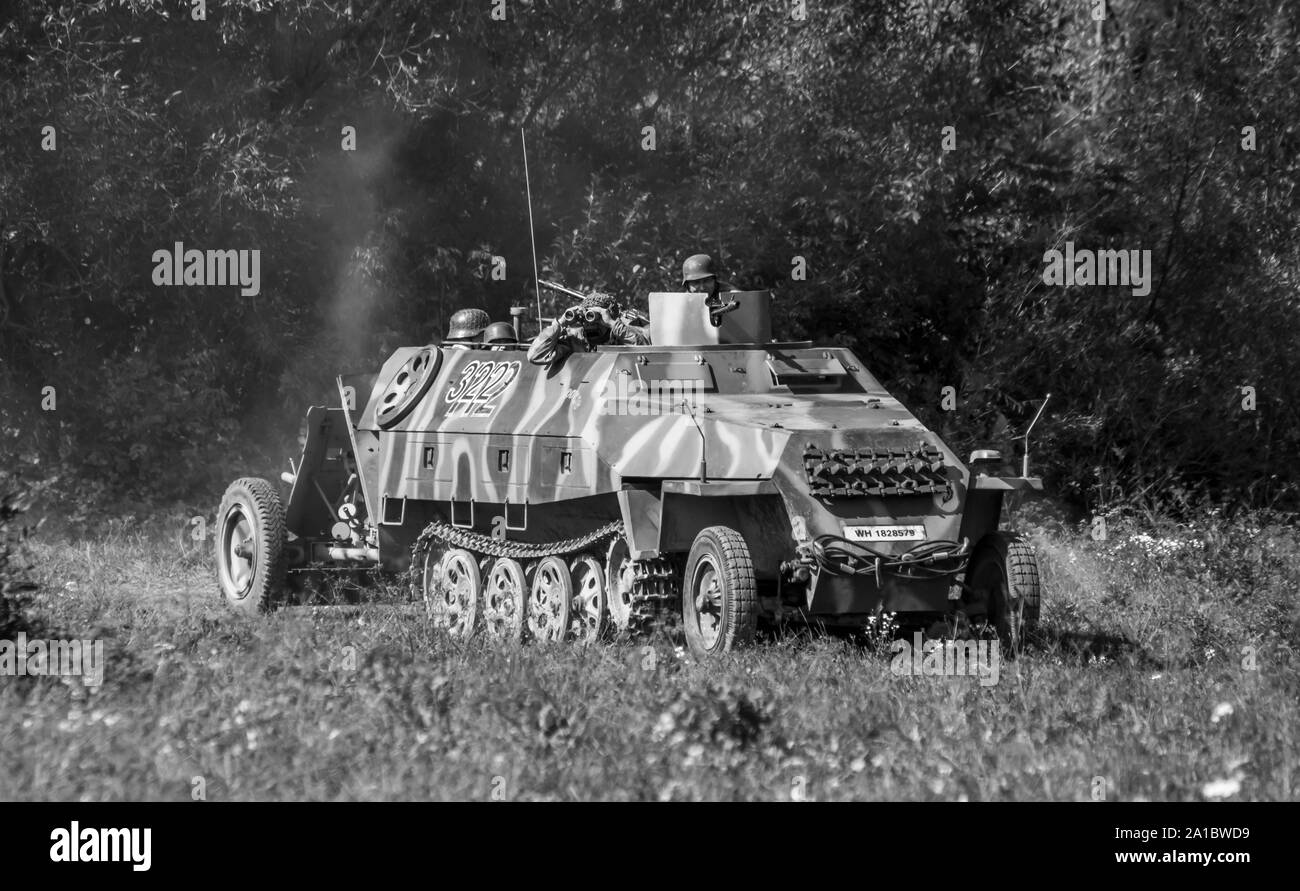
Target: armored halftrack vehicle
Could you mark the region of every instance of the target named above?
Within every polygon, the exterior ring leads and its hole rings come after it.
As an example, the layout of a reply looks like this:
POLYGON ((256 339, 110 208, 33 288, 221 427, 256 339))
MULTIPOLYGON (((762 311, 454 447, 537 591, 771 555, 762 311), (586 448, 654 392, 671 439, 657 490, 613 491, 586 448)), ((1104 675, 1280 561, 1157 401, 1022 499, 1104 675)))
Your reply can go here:
POLYGON ((258 611, 277 605, 294 573, 367 569, 408 572, 434 619, 455 635, 593 639, 610 632, 636 632, 658 617, 676 617, 696 654, 723 653, 751 639, 759 622, 802 621, 831 626, 859 626, 884 610, 910 625, 963 616, 1015 648, 1039 614, 1040 584, 1034 554, 1024 542, 998 529, 1005 492, 1042 487, 1029 473, 999 475, 1000 454, 976 451, 969 466, 890 395, 848 349, 771 341, 768 292, 738 292, 724 315, 701 293, 650 294, 650 346, 601 346, 548 367, 530 364, 523 344, 473 348, 409 347, 397 349, 378 374, 339 377, 340 406, 310 408, 304 451, 278 487, 263 479, 239 479, 228 488, 218 516, 217 565, 222 594, 237 610, 258 611))

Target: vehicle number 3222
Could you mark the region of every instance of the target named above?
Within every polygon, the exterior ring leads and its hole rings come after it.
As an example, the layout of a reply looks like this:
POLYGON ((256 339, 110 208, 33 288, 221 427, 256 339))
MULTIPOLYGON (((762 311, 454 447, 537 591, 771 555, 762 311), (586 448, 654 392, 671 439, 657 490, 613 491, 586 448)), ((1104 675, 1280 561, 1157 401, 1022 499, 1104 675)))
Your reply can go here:
POLYGON ((521 365, 520 361, 508 362, 492 362, 475 360, 466 364, 462 370, 460 378, 446 391, 445 402, 450 406, 446 414, 479 417, 491 416, 499 406, 499 398, 513 383, 519 374, 521 365))

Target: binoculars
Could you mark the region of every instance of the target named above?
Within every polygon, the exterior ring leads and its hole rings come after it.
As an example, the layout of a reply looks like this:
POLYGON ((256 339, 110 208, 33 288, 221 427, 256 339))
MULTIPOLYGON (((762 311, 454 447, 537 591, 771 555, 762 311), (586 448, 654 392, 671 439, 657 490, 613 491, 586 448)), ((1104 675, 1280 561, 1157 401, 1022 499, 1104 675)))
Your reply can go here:
MULTIPOLYGON (((594 323, 602 319, 599 311, 593 308, 589 308, 584 310, 580 307, 571 307, 564 312, 561 317, 562 323, 568 325, 583 321, 587 323, 594 323)), ((616 317, 618 312, 616 307, 611 307, 609 311, 611 317, 616 317)))

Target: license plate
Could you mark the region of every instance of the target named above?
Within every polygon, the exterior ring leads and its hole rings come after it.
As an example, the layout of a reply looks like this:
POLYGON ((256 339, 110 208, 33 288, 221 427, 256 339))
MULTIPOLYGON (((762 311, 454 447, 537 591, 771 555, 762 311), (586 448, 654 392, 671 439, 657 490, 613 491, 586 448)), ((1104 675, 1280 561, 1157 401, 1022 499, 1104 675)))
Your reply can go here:
POLYGON ((845 527, 845 538, 851 541, 872 542, 905 541, 917 541, 925 539, 925 530, 923 525, 859 525, 845 527))

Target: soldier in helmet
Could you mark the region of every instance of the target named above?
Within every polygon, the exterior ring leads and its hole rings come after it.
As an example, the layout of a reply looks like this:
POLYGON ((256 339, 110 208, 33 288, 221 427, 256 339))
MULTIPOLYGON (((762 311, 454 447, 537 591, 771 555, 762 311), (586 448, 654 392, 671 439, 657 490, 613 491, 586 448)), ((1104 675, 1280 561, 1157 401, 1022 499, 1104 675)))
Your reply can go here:
POLYGON ((482 335, 483 341, 488 344, 490 349, 497 350, 503 349, 505 344, 518 344, 518 337, 513 324, 506 322, 494 322, 487 326, 482 335))
POLYGON ((481 336, 484 330, 489 324, 490 318, 484 310, 475 308, 467 308, 456 311, 450 319, 448 332, 443 344, 454 347, 468 348, 470 344, 481 342, 481 336))
POLYGON ((643 328, 625 321, 619 312, 617 302, 612 295, 596 291, 575 308, 570 320, 566 321, 564 315, 556 319, 538 334, 528 350, 528 359, 534 364, 553 366, 574 352, 590 351, 601 345, 646 345, 651 341, 643 328), (590 310, 593 319, 585 318, 590 310))
POLYGON ((710 255, 704 254, 697 254, 689 257, 684 261, 682 269, 682 287, 688 291, 706 293, 715 298, 720 291, 736 291, 735 287, 728 282, 719 282, 714 263, 710 255))
POLYGON ((725 299, 720 295, 722 291, 733 292, 737 290, 730 282, 719 281, 711 256, 704 254, 697 254, 689 257, 684 261, 682 269, 682 287, 690 292, 707 294, 706 301, 714 326, 718 326, 722 315, 739 307, 738 301, 725 299))

